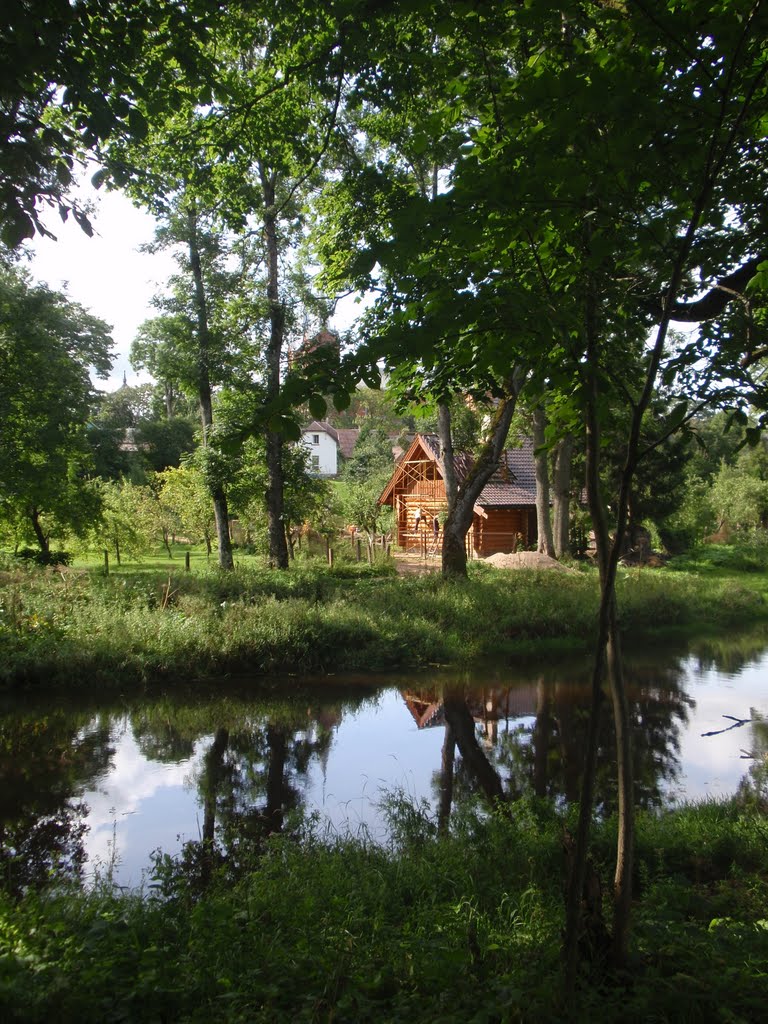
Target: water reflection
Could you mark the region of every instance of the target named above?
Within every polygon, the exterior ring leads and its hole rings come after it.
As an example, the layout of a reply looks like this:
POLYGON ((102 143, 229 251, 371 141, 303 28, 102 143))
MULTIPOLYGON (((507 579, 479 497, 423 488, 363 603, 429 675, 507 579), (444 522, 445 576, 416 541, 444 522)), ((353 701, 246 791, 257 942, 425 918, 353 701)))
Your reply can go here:
MULTIPOLYGON (((339 831, 362 828, 384 840, 385 818, 378 807, 381 791, 403 789, 410 798, 429 801, 438 829, 448 829, 452 810, 465 801, 492 803, 530 794, 564 803, 578 798, 589 698, 589 665, 585 662, 482 673, 482 679, 457 673, 405 679, 353 680, 333 691, 324 685, 281 684, 278 698, 248 684, 220 686, 213 695, 196 692, 94 709, 88 702, 50 712, 50 701, 15 702, 0 717, 0 860, 5 886, 15 891, 57 876, 81 874, 86 857, 112 859, 116 881, 136 885, 153 849, 193 851, 203 882, 215 856, 237 857, 240 842, 258 843, 286 827, 286 821, 317 813, 339 831)), ((753 637, 740 647, 705 643, 688 650, 627 657, 633 730, 637 805, 654 809, 683 794, 733 793, 768 806, 768 704, 761 676, 768 658, 753 637), (737 736, 718 735, 723 713, 741 717, 746 723, 737 736)), ((598 812, 608 814, 615 808, 615 749, 607 703, 601 733, 597 790, 598 812)))
POLYGON ((5 890, 15 894, 30 886, 39 887, 53 875, 80 878, 85 858, 84 842, 86 806, 78 799, 84 782, 93 779, 105 770, 113 751, 109 718, 101 715, 95 717, 42 710, 19 718, 0 718, 0 869, 5 890))

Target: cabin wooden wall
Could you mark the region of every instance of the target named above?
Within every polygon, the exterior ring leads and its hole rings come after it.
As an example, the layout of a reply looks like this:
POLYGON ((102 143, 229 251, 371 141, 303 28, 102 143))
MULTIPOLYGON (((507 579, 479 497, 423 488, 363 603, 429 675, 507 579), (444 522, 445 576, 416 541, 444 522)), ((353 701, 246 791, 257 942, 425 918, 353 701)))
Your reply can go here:
POLYGON ((425 540, 429 551, 442 549, 442 529, 439 533, 436 547, 433 529, 433 518, 444 516, 446 505, 443 487, 443 496, 410 494, 398 496, 397 503, 397 544, 408 551, 423 551, 425 540), (422 514, 418 526, 416 522, 416 512, 419 508, 422 514))
MULTIPOLYGON (((484 557, 499 552, 511 552, 520 547, 527 547, 536 540, 535 512, 525 507, 515 508, 490 508, 486 510, 487 518, 476 516, 468 538, 472 552, 478 557, 484 557)), ((441 517, 445 512, 446 505, 444 495, 420 493, 400 494, 396 497, 397 518, 397 544, 406 551, 422 553, 425 547, 429 553, 439 553, 442 549, 442 528, 435 539, 432 525, 435 516, 441 517), (417 530, 416 521, 416 510, 421 509, 422 516, 417 530)))
POLYGON ((476 517, 473 532, 473 545, 475 553, 478 557, 486 557, 497 552, 512 552, 520 548, 529 546, 535 539, 535 529, 531 531, 531 518, 528 508, 486 508, 487 518, 476 517))

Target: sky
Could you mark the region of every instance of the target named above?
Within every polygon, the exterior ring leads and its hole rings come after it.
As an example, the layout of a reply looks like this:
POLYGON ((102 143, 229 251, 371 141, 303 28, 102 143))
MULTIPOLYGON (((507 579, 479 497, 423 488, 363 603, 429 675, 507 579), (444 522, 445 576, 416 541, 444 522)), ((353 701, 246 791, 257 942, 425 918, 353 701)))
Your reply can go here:
POLYGON ((110 380, 96 382, 100 390, 113 390, 122 384, 124 372, 130 385, 149 379, 131 369, 128 356, 139 325, 157 312, 151 305, 151 300, 175 268, 169 252, 153 255, 139 251, 141 245, 153 240, 155 221, 150 215, 135 208, 125 196, 117 192, 98 194, 90 190, 89 195, 98 195, 97 208, 91 219, 95 234, 90 239, 71 217, 65 224, 54 214, 46 219, 46 225, 57 237, 57 241, 37 236, 29 247, 33 255, 29 268, 34 279, 46 282, 55 290, 65 290, 69 297, 109 324, 112 329, 115 359, 110 380))

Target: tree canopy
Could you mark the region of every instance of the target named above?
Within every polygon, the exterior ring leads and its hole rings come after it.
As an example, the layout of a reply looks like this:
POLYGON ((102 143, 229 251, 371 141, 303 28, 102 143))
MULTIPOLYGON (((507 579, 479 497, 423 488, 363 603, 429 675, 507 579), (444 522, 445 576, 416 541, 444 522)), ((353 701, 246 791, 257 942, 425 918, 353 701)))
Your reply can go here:
POLYGON ((106 324, 87 313, 82 307, 44 285, 33 284, 19 268, 0 264, 0 508, 4 517, 17 523, 20 534, 33 533, 44 555, 48 553, 50 532, 67 528, 80 532, 98 510, 83 480, 91 462, 87 428, 94 396, 89 371, 105 376, 110 368, 111 338, 106 324))

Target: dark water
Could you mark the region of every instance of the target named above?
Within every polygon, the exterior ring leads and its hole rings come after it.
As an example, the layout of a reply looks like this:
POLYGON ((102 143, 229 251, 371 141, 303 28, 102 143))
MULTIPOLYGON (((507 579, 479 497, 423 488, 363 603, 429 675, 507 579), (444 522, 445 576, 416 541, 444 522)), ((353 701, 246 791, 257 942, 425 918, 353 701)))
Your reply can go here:
MULTIPOLYGON (((0 866, 14 887, 37 883, 52 871, 110 872, 120 885, 139 885, 155 848, 174 854, 188 841, 219 835, 231 825, 245 823, 268 834, 300 816, 316 814, 320 827, 386 840, 386 799, 401 792, 413 801, 424 801, 435 820, 444 819, 462 802, 496 795, 534 793, 568 801, 576 797, 587 718, 589 664, 571 662, 482 671, 462 676, 447 673, 320 681, 224 681, 214 688, 98 703, 85 699, 63 705, 61 695, 36 695, 34 700, 6 699, 0 714, 0 866)), ((633 711, 638 804, 648 807, 667 806, 681 799, 719 797, 766 787, 764 766, 768 745, 768 633, 631 655, 627 659, 633 711)), ((606 715, 598 783, 598 807, 610 812, 615 798, 611 726, 606 715)))

